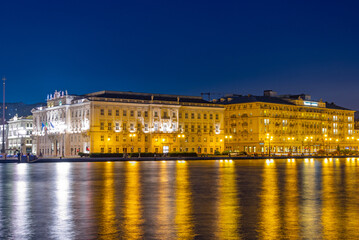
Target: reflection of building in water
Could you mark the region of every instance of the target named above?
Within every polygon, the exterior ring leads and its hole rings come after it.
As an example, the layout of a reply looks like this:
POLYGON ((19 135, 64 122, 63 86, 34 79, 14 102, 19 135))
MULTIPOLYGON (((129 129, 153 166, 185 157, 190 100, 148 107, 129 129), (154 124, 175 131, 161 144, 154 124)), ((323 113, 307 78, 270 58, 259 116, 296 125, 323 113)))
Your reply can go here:
POLYGON ((358 203, 359 190, 358 185, 359 187, 359 158, 348 158, 346 162, 344 172, 345 170, 345 179, 342 180, 345 182, 345 187, 344 191, 347 197, 342 198, 345 202, 344 206, 345 206, 343 215, 345 216, 342 224, 340 225, 344 226, 346 235, 346 239, 352 238, 353 239, 359 239, 359 220, 358 222, 359 216, 359 201, 358 203))
POLYGON ((174 180, 173 176, 172 167, 171 168, 168 166, 172 166, 171 162, 163 161, 160 163, 160 169, 158 179, 158 199, 156 199, 157 203, 156 216, 153 216, 156 218, 155 225, 156 231, 156 235, 148 238, 163 239, 175 239, 176 233, 174 227, 173 229, 174 223, 174 210, 173 212, 174 204, 174 192, 172 188, 174 186, 169 184, 170 179, 174 180))
POLYGON ((240 207, 238 196, 237 189, 235 168, 234 164, 231 160, 219 161, 219 174, 217 210, 218 212, 217 225, 218 239, 240 239, 239 230, 240 229, 239 222, 240 216, 239 205, 240 207))
POLYGON ((176 164, 176 214, 175 219, 177 234, 177 239, 193 239, 194 237, 193 222, 191 214, 192 214, 192 208, 191 201, 192 203, 191 191, 189 181, 188 171, 188 167, 186 162, 178 161, 176 164))
POLYGON ((16 151, 20 151, 24 154, 33 152, 32 148, 33 144, 32 143, 33 119, 33 116, 23 117, 18 117, 16 114, 13 118, 8 121, 8 130, 9 128, 8 137, 8 153, 11 154, 15 154, 16 151))
POLYGON ((11 218, 12 224, 12 233, 14 239, 24 239, 28 238, 31 234, 31 216, 30 218, 31 210, 30 212, 31 205, 29 202, 30 189, 29 188, 29 168, 28 164, 19 164, 16 168, 14 183, 15 187, 14 188, 13 197, 15 205, 13 205, 15 209, 11 218))
POLYGON ((279 198, 278 183, 275 162, 269 161, 268 159, 264 165, 263 174, 263 182, 261 196, 260 220, 259 229, 259 233, 260 239, 279 239, 280 222, 279 205, 279 198))
POLYGON ((223 150, 223 141, 222 137, 223 127, 223 117, 224 107, 204 100, 200 97, 159 94, 153 94, 126 92, 102 91, 79 96, 66 94, 58 92, 48 98, 46 107, 40 107, 32 111, 34 118, 34 136, 37 141, 37 152, 48 156, 75 155, 79 152, 115 153, 132 152, 156 152, 163 153, 180 151, 204 153, 212 153, 223 150))
POLYGON ((319 189, 320 185, 320 177, 318 174, 319 168, 315 166, 316 162, 312 159, 304 159, 302 167, 302 182, 300 183, 301 189, 300 214, 300 224, 302 227, 301 231, 303 239, 314 239, 321 235, 321 231, 320 221, 321 215, 321 202, 319 189))
POLYGON ((341 169, 336 165, 339 163, 334 160, 328 161, 328 159, 324 159, 323 163, 322 172, 322 186, 323 190, 322 195, 322 226, 323 226, 322 230, 324 239, 340 239, 338 235, 338 228, 342 219, 339 218, 340 212, 338 212, 339 208, 339 203, 336 198, 338 193, 338 184, 337 186, 338 181, 337 177, 340 177, 335 173, 341 173, 337 170, 341 169))
POLYGON ((142 216, 141 195, 141 189, 139 171, 139 166, 137 162, 126 162, 126 179, 125 186, 124 213, 124 220, 123 224, 124 230, 124 239, 143 239, 143 233, 142 224, 143 220, 142 216))
POLYGON ((72 197, 71 199, 72 188, 71 190, 72 185, 70 183, 72 179, 71 177, 72 163, 56 163, 56 176, 55 189, 54 206, 54 210, 51 217, 53 218, 51 226, 51 235, 56 239, 69 239, 73 238, 74 230, 73 213, 71 207, 72 197))
POLYGON ((284 226, 285 234, 289 239, 299 239, 300 230, 299 219, 299 198, 298 183, 298 179, 297 164, 295 159, 288 159, 287 162, 285 172, 285 188, 283 192, 284 196, 284 213, 285 221, 283 222, 284 226))
POLYGON ((102 208, 102 214, 101 218, 102 222, 100 230, 101 235, 108 236, 114 236, 110 234, 115 234, 117 231, 116 217, 115 206, 115 202, 114 171, 114 164, 110 162, 109 162, 105 164, 104 180, 102 208))

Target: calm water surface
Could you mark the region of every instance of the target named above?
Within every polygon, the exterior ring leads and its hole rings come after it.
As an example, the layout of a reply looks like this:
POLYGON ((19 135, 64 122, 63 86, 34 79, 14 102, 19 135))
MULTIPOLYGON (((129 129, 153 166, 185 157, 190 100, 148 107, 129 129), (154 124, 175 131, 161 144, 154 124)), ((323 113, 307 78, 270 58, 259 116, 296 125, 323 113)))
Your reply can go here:
POLYGON ((359 159, 354 158, 342 159, 329 159, 208 161, 83 163, 0 164, 0 239, 206 239, 359 239, 359 159))

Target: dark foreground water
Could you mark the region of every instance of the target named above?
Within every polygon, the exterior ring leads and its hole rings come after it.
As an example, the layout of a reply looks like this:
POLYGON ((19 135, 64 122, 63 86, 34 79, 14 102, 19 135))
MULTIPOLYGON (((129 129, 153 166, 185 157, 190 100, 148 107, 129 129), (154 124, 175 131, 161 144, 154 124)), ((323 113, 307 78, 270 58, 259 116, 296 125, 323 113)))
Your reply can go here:
POLYGON ((308 159, 216 161, 189 161, 88 163, 0 164, 0 239, 206 239, 359 239, 359 158, 333 159, 308 159))

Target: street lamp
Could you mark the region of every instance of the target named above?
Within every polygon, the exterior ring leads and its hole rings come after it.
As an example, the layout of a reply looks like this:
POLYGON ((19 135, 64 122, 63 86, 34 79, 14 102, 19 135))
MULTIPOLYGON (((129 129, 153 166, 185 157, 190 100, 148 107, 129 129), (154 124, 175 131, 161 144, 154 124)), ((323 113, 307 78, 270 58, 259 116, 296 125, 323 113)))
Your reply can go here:
MULTIPOLYGON (((292 141, 296 140, 295 139, 294 137, 289 137, 287 138, 289 142, 292 141)), ((293 146, 289 146, 289 152, 292 153, 293 153, 293 146)))
POLYGON ((136 135, 134 132, 133 134, 129 134, 129 136, 131 140, 131 151, 132 153, 134 149, 133 144, 133 138, 137 136, 136 135))
POLYGON ((178 134, 177 137, 179 138, 179 142, 180 152, 182 152, 181 141, 181 139, 185 138, 185 135, 183 134, 178 134))
POLYGON ((325 134, 323 138, 323 148, 324 154, 326 150, 325 149, 325 141, 327 141, 327 136, 329 135, 325 134))
POLYGON ((271 151, 271 147, 270 146, 272 139, 273 141, 273 136, 271 136, 268 132, 266 135, 266 139, 267 138, 269 142, 268 154, 270 157, 271 151))
MULTIPOLYGON (((232 135, 226 135, 225 137, 225 141, 226 139, 228 144, 229 144, 229 140, 232 139, 232 135)), ((231 152, 232 150, 232 146, 229 146, 230 150, 231 152)), ((226 146, 226 148, 227 148, 227 147, 226 146)))

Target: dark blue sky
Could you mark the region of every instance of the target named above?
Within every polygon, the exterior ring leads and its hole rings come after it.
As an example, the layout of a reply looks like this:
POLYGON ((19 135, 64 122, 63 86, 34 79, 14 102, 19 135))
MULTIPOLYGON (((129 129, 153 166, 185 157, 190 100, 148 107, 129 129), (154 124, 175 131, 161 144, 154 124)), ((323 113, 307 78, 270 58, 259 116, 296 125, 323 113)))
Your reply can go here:
POLYGON ((13 0, 0 2, 0 74, 7 76, 7 102, 23 101, 29 103, 43 101, 50 92, 67 89, 71 93, 79 94, 107 89, 111 90, 198 95, 202 92, 252 94, 261 94, 264 89, 272 89, 280 93, 309 93, 316 99, 322 98, 353 109, 359 109, 359 19, 358 15, 359 3, 355 1, 174 1, 75 1, 21 1, 13 0))

